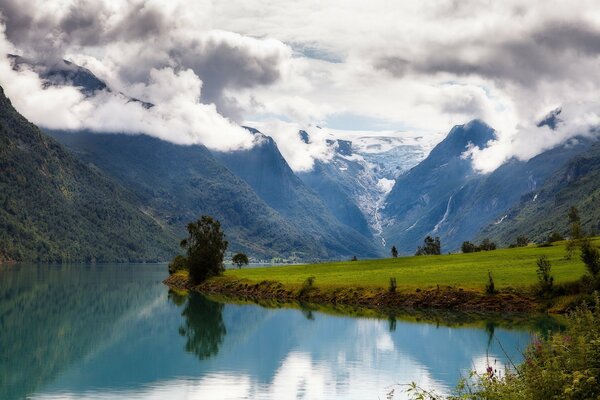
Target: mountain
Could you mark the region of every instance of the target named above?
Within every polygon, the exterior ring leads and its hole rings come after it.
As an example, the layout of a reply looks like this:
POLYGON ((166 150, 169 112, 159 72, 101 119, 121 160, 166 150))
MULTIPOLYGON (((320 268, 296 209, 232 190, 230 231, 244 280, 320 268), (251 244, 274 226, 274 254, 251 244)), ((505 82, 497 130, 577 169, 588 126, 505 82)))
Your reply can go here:
POLYGON ((483 237, 489 237, 503 245, 514 242, 516 236, 524 234, 532 240, 539 243, 544 242, 554 230, 567 237, 569 231, 567 212, 571 206, 575 206, 579 209, 584 230, 588 232, 600 232, 600 142, 591 143, 584 141, 578 140, 578 145, 584 147, 585 151, 563 163, 561 167, 539 188, 522 196, 519 203, 506 212, 499 220, 483 229, 478 236, 483 237))
POLYGON ((427 234, 437 234, 440 226, 448 215, 453 196, 459 190, 472 178, 476 176, 470 161, 462 156, 468 145, 483 147, 495 137, 494 130, 480 120, 474 120, 467 124, 454 127, 443 141, 438 144, 422 162, 397 178, 395 183, 385 202, 382 213, 384 220, 384 236, 388 244, 394 244, 400 251, 413 252, 427 234))
MULTIPOLYGON (((312 236, 319 235, 325 246, 332 249, 341 254, 374 257, 379 255, 379 246, 375 246, 370 239, 371 235, 361 212, 355 207, 354 213, 355 220, 362 221, 363 225, 357 226, 347 219, 339 218, 340 214, 330 211, 319 197, 302 182, 293 172, 281 154, 274 140, 255 129, 247 128, 253 133, 255 145, 251 149, 228 152, 214 152, 215 157, 235 174, 246 182, 265 202, 279 213, 312 236)), ((347 202, 339 206, 348 208, 352 207, 352 202, 347 202)))
POLYGON ((480 121, 473 121, 466 125, 455 127, 444 141, 440 143, 422 163, 398 179, 387 201, 385 208, 387 223, 385 234, 390 244, 394 244, 403 252, 413 252, 426 235, 440 236, 444 251, 456 251, 464 240, 481 239, 487 235, 480 234, 481 230, 492 223, 503 222, 507 210, 519 203, 520 199, 538 188, 565 163, 585 151, 590 146, 591 140, 580 138, 546 151, 527 161, 510 160, 490 174, 480 174, 473 171, 469 160, 460 157, 469 143, 482 148, 494 135, 493 130, 480 121))
MULTIPOLYGON (((366 244, 361 247, 361 242, 354 242, 358 235, 352 235, 342 229, 333 232, 335 226, 323 225, 318 229, 296 220, 292 221, 271 207, 255 193, 249 185, 221 164, 206 147, 199 145, 186 146, 174 144, 144 135, 105 134, 84 132, 63 132, 55 131, 49 133, 77 154, 81 158, 129 188, 157 219, 165 222, 176 235, 183 236, 186 224, 205 214, 215 217, 222 223, 230 244, 230 251, 244 251, 257 258, 289 257, 306 260, 348 257, 356 253, 363 255, 372 255, 366 244)), ((315 210, 305 209, 307 215, 315 210)))
POLYGON ((19 114, 0 89, 0 260, 56 262, 73 261, 149 261, 166 260, 176 253, 175 238, 142 209, 135 196, 94 169, 84 164, 19 114))

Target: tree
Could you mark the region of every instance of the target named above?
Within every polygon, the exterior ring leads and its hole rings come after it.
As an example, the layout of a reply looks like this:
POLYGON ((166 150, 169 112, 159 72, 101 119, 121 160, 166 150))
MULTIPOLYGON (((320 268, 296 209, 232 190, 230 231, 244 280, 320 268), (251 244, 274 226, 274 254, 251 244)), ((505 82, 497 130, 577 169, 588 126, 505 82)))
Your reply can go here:
POLYGON ((497 293, 495 286, 495 285, 491 271, 488 271, 488 282, 485 286, 485 290, 486 294, 491 295, 493 295, 497 293))
POLYGON ((496 250, 497 247, 496 244, 489 239, 488 238, 484 238, 486 239, 483 239, 479 246, 479 249, 483 251, 489 251, 496 250))
POLYGON ((553 283, 554 279, 551 273, 551 265, 546 255, 541 255, 537 260, 537 273, 540 290, 540 294, 551 294, 553 289, 553 283))
POLYGON ((190 277, 193 283, 199 283, 210 277, 221 275, 224 271, 223 258, 228 245, 221 227, 220 222, 209 216, 203 215, 198 221, 189 223, 187 227, 188 233, 188 237, 181 242, 181 246, 186 250, 190 277))
POLYGON ((187 258, 181 255, 178 255, 170 262, 168 266, 169 274, 172 274, 180 270, 187 270, 188 268, 187 262, 187 258))
POLYGON ((249 261, 249 260, 246 254, 242 253, 237 253, 232 257, 232 261, 240 270, 242 266, 243 265, 248 265, 249 261))
POLYGON ((464 241, 461 246, 461 251, 464 253, 471 253, 476 252, 479 250, 476 245, 472 243, 469 241, 464 241))
POLYGON ((415 254, 416 255, 441 255, 441 243, 439 237, 435 237, 435 240, 432 236, 427 236, 424 240, 424 246, 419 246, 415 254))
POLYGON ((393 245, 391 249, 391 253, 392 257, 396 258, 397 256, 398 258, 398 251, 395 245, 393 245))
POLYGON ((591 275, 595 277, 599 274, 600 270, 600 252, 597 247, 594 247, 591 241, 587 238, 582 240, 580 245, 581 249, 581 258, 591 275))
POLYGON ((527 236, 523 235, 519 235, 516 239, 516 247, 526 247, 529 243, 529 239, 527 236))
POLYGON ((564 240, 564 237, 559 233, 555 231, 553 231, 548 238, 548 243, 552 243, 564 240))
POLYGON ((351 261, 357 261, 357 257, 355 256, 354 255, 351 259, 351 261))

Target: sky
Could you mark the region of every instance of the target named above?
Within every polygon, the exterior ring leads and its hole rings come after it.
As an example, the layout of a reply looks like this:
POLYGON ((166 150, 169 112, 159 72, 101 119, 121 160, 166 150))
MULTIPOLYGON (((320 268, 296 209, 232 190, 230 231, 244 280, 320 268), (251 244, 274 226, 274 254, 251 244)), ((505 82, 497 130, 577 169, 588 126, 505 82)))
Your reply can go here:
POLYGON ((310 170, 315 159, 328 159, 324 133, 328 130, 396 131, 438 138, 455 126, 479 117, 497 130, 497 138, 484 149, 470 148, 465 151, 476 169, 486 174, 513 157, 526 160, 577 135, 596 135, 600 117, 598 95, 600 87, 600 10, 596 1, 580 0, 563 1, 411 0, 369 0, 292 1, 240 0, 218 1, 0 0, 2 32, 0 36, 0 84, 21 113, 38 125, 54 128, 150 134, 179 144, 200 143, 218 151, 252 147, 253 139, 240 125, 258 125, 275 140, 294 171, 310 170), (71 87, 47 87, 31 68, 14 71, 6 54, 18 54, 49 66, 64 58, 91 70, 114 90, 86 97, 71 87), (554 128, 536 125, 544 116, 560 107, 560 123, 554 128), (312 143, 303 143, 297 134, 299 128, 311 132, 312 143), (119 93, 156 104, 148 110, 119 93))

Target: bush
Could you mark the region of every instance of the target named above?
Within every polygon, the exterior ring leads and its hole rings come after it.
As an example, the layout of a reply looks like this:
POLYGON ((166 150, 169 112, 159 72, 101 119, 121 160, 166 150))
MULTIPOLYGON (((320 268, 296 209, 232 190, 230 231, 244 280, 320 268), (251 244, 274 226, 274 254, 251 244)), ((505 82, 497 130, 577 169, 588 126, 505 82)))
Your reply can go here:
POLYGON ((495 243, 491 241, 487 238, 486 238, 484 239, 483 239, 479 246, 479 249, 483 251, 491 251, 496 250, 497 247, 495 243))
POLYGON ((564 240, 564 237, 559 233, 555 231, 553 232, 552 232, 548 238, 548 243, 552 243, 564 240))
POLYGON ((554 279, 551 273, 551 266, 550 262, 547 257, 548 256, 542 255, 537 260, 537 272, 538 280, 539 284, 540 294, 545 295, 551 295, 553 290, 553 283, 554 279))
POLYGON ((521 235, 516 238, 516 247, 526 247, 529 243, 529 239, 528 237, 524 235, 521 235))
POLYGON ((310 276, 304 281, 299 293, 300 297, 305 295, 310 291, 314 289, 314 283, 316 279, 315 276, 310 276))
POLYGON ((173 274, 178 271, 183 270, 188 270, 187 258, 181 255, 178 255, 169 263, 168 268, 169 274, 173 274))
POLYGON ((495 285, 491 271, 488 271, 488 282, 485 287, 485 293, 488 295, 493 295, 497 293, 496 288, 495 290, 495 285))
POLYGON ((397 284, 396 279, 395 277, 391 277, 390 280, 389 287, 388 289, 390 293, 395 293, 397 288, 397 284))
POLYGON ((581 250, 581 258, 585 265, 589 273, 594 277, 596 277, 600 271, 600 252, 597 248, 593 246, 590 240, 586 238, 586 239, 581 240, 580 246, 581 250))
MULTIPOLYGON (((600 300, 596 292, 593 297, 595 307, 582 306, 578 308, 567 317, 566 332, 556 333, 545 338, 536 338, 526 350, 524 360, 519 366, 507 369, 501 378, 491 366, 485 373, 472 373, 470 377, 462 379, 452 395, 446 397, 453 400, 480 399, 509 400, 522 399, 561 399, 572 400, 600 398, 600 300)), ((439 400, 444 398, 432 392, 423 390, 413 383, 409 386, 408 393, 415 399, 439 400)))
POLYGON ((461 246, 461 249, 462 253, 471 253, 479 251, 478 247, 474 244, 468 241, 464 241, 461 246))

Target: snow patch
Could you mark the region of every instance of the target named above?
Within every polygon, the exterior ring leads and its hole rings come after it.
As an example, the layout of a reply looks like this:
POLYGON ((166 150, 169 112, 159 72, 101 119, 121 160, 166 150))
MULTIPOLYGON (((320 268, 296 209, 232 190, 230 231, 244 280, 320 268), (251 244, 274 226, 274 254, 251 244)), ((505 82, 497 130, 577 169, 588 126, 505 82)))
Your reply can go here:
POLYGON ((395 179, 382 178, 380 179, 379 179, 377 183, 377 187, 381 190, 381 192, 387 195, 392 189, 395 183, 395 179))

